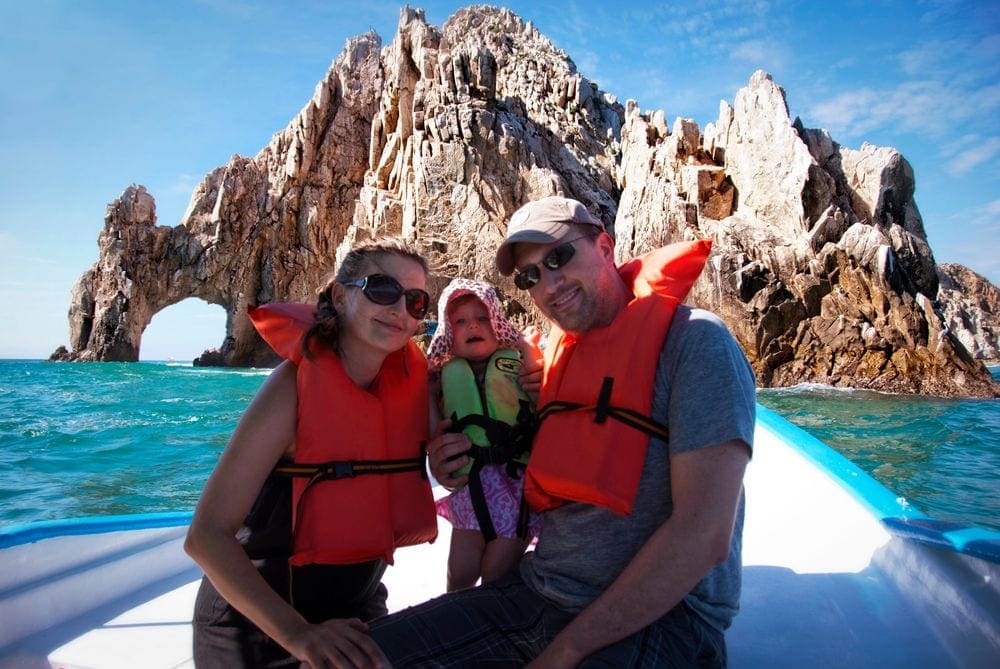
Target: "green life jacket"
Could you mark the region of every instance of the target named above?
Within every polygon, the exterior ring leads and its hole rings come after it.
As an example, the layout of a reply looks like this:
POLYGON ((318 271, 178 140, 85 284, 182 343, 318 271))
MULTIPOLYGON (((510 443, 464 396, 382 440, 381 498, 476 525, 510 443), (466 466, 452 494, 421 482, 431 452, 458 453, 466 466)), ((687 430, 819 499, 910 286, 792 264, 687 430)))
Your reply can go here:
POLYGON ((441 369, 444 416, 453 420, 452 431, 463 431, 473 444, 470 454, 470 464, 454 473, 453 477, 467 476, 477 460, 481 464, 505 464, 526 465, 535 428, 535 414, 534 403, 521 387, 519 380, 521 363, 519 353, 513 349, 501 348, 489 358, 481 388, 468 362, 461 358, 452 358, 441 369))

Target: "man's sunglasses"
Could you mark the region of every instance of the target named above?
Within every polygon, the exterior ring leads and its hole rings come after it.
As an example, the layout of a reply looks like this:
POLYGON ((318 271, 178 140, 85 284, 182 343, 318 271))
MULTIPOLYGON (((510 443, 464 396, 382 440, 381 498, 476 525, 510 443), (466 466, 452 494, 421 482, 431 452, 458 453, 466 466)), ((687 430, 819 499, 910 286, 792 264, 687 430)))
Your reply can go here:
POLYGON ((376 304, 386 306, 395 304, 404 295, 406 311, 414 318, 420 321, 427 313, 430 306, 430 296, 426 291, 419 289, 404 289, 398 281, 391 276, 380 274, 373 274, 364 278, 351 281, 340 282, 346 286, 360 288, 367 299, 376 304))
MULTIPOLYGON (((563 243, 549 251, 542 259, 540 264, 550 270, 556 270, 566 265, 575 256, 575 249, 572 243, 586 237, 579 237, 563 243)), ((515 272, 514 277, 514 283, 520 290, 528 290, 537 284, 542 276, 538 264, 531 264, 515 272)))

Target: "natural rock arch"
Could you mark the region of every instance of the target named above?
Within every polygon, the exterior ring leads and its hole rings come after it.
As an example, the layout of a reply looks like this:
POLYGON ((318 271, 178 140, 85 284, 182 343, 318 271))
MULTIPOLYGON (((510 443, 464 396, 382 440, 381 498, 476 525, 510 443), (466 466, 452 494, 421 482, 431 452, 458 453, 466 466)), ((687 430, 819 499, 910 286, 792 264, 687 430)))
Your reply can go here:
POLYGON ((139 361, 191 362, 210 350, 218 351, 226 336, 226 312, 218 305, 213 305, 197 297, 190 297, 164 307, 152 315, 150 322, 141 333, 139 361))
POLYGON ((808 129, 789 117, 783 90, 764 72, 756 72, 731 106, 723 101, 718 121, 701 131, 693 121, 679 119, 668 129, 663 112, 643 114, 632 100, 625 106, 580 75, 566 54, 508 10, 474 6, 457 12, 440 30, 425 23, 422 11, 404 8, 395 40, 385 50, 373 32, 350 41, 302 112, 254 158, 235 157, 199 184, 179 227, 156 227, 152 199, 142 186, 132 186, 109 207, 100 239, 100 259, 75 287, 70 316, 74 357, 94 360, 129 359, 143 326, 162 305, 193 295, 227 309, 227 339, 219 358, 231 365, 257 364, 270 354, 245 317, 246 304, 313 300, 312 290, 346 248, 374 234, 398 234, 418 244, 436 268, 432 289, 461 274, 496 282, 513 317, 525 323, 541 320, 532 303, 494 270, 492 251, 502 238, 509 217, 525 200, 556 193, 580 199, 609 225, 621 259, 675 240, 709 236, 715 244, 709 267, 692 292, 692 301, 720 313, 745 349, 763 386, 809 381, 902 392, 993 396, 998 392, 985 367, 973 360, 945 325, 937 306, 937 269, 913 197, 913 170, 896 150, 865 145, 858 152, 839 146, 825 131, 808 129))
POLYGON ((367 151, 355 138, 368 137, 375 108, 375 89, 358 87, 358 76, 370 81, 378 76, 380 39, 371 34, 353 40, 297 118, 252 160, 235 155, 226 166, 214 170, 195 189, 181 223, 175 227, 157 226, 153 199, 143 186, 132 185, 108 207, 99 241, 100 259, 74 286, 69 313, 73 358, 81 360, 137 360, 140 334, 157 310, 191 296, 222 306, 227 315, 227 333, 217 361, 234 366, 262 366, 277 360, 253 329, 245 314, 247 305, 280 300, 313 301, 313 289, 335 264, 337 244, 348 234, 365 170, 367 151))

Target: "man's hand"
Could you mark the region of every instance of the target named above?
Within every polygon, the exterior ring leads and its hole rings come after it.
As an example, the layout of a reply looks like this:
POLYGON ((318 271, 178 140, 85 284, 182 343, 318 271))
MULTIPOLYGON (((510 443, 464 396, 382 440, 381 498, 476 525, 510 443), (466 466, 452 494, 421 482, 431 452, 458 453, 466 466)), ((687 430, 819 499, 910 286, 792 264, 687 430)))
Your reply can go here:
POLYGON ((521 355, 522 364, 519 376, 520 385, 533 400, 537 402, 542 379, 543 365, 543 356, 539 346, 542 334, 536 326, 528 326, 522 334, 522 338, 518 344, 518 349, 521 355))
POLYGON ((526 669, 572 669, 578 665, 586 656, 573 653, 570 649, 565 649, 561 647, 556 643, 551 643, 545 648, 543 652, 528 664, 526 665, 526 669))
POLYGON ((434 436, 427 448, 429 463, 432 475, 442 486, 450 490, 461 488, 468 482, 468 476, 452 477, 451 474, 469 463, 469 456, 463 454, 470 449, 472 445, 466 434, 445 432, 453 424, 449 418, 439 423, 434 436))

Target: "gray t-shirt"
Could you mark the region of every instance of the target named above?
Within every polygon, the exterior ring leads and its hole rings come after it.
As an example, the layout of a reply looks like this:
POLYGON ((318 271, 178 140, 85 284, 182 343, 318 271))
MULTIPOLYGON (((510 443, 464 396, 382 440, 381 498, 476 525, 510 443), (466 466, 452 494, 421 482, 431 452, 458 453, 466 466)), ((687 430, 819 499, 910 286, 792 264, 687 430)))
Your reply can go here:
MULTIPOLYGON (((605 508, 571 502, 545 513, 536 549, 521 561, 521 574, 528 586, 560 608, 577 612, 603 592, 615 579, 652 534, 667 520, 672 511, 669 454, 679 454, 738 438, 752 447, 755 416, 755 379, 744 354, 722 321, 710 312, 681 306, 677 310, 659 358, 655 378, 652 417, 669 428, 669 445, 659 439, 651 438, 632 514, 623 517, 605 508)), ((727 628, 738 609, 741 583, 741 540, 744 506, 741 498, 728 560, 712 568, 684 600, 708 623, 721 631, 727 628)))

